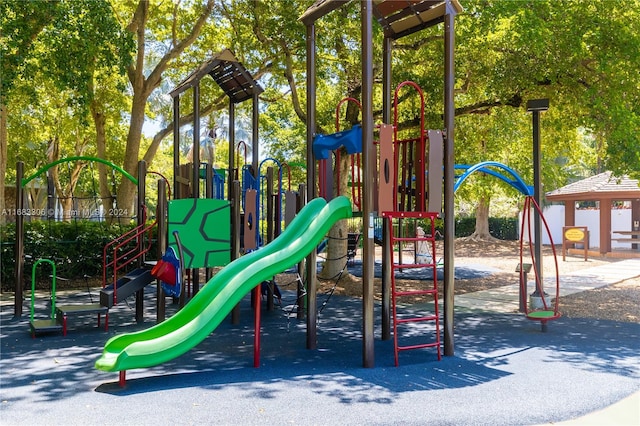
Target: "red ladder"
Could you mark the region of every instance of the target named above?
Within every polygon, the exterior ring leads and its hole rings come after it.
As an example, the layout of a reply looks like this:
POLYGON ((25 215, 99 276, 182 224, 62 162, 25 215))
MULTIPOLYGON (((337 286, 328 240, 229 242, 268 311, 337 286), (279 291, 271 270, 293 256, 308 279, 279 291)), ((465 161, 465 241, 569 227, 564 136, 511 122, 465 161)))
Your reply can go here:
MULTIPOLYGON (((402 224, 399 225, 397 235, 392 230, 387 241, 390 247, 392 312, 393 320, 395 366, 399 366, 398 355, 400 351, 432 347, 436 347, 438 360, 441 360, 440 324, 438 302, 437 271, 435 228, 435 223, 438 213, 424 212, 386 212, 382 214, 388 222, 388 229, 393 230, 393 221, 398 218, 400 223, 405 219, 411 220, 415 225, 418 219, 424 219, 426 224, 423 236, 402 236, 402 224), (399 334, 398 329, 401 324, 424 322, 427 321, 435 321, 435 340, 424 343, 405 345, 399 345, 399 334), (401 291, 396 290, 396 270, 422 268, 431 269, 433 284, 422 284, 426 287, 415 290, 401 291), (404 315, 398 319, 398 299, 404 297, 414 297, 417 296, 433 296, 433 310, 426 315, 418 316, 410 316, 404 315), (413 244, 416 248, 425 246, 430 253, 430 259, 417 251, 412 263, 397 263, 394 259, 394 248, 400 253, 406 243, 413 244)), ((412 233, 416 234, 417 227, 414 226, 412 233)))

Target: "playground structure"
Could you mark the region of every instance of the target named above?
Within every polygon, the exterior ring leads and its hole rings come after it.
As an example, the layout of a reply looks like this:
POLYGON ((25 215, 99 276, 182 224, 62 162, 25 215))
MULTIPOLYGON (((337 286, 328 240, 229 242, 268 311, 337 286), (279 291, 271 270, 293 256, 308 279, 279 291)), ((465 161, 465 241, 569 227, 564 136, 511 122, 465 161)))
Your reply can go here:
MULTIPOLYGON (((444 282, 443 349, 446 356, 454 355, 454 191, 455 175, 454 152, 454 17, 463 9, 456 0, 446 0, 439 2, 422 1, 412 2, 379 1, 372 4, 365 2, 360 3, 361 47, 362 175, 362 195, 363 307, 363 367, 374 367, 373 268, 376 214, 401 215, 405 207, 379 203, 376 210, 376 160, 376 152, 374 140, 373 101, 373 45, 372 24, 374 17, 383 29, 382 124, 380 128, 380 175, 377 194, 396 193, 395 182, 388 178, 396 174, 390 170, 391 153, 383 148, 384 142, 394 130, 391 125, 392 102, 391 98, 392 72, 392 41, 444 22, 444 125, 442 130, 427 131, 430 144, 439 138, 443 141, 441 154, 436 150, 429 150, 442 160, 443 167, 429 168, 430 176, 442 176, 430 180, 437 183, 434 188, 442 186, 442 204, 438 201, 437 190, 427 194, 429 211, 438 214, 443 213, 444 231, 444 254, 443 258, 444 282), (385 191, 383 185, 393 182, 390 191, 385 191)), ((313 142, 316 135, 316 22, 328 14, 344 6, 344 2, 326 0, 314 3, 299 19, 306 27, 307 65, 307 196, 310 200, 316 196, 313 142)), ((415 210, 424 210, 424 150, 415 159, 415 186, 409 184, 414 178, 400 180, 408 207, 412 205, 410 199, 415 198, 415 210)), ((392 255, 384 244, 383 258, 382 339, 389 339, 390 291, 392 255)), ((307 324, 307 348, 316 348, 314 284, 315 280, 315 253, 311 253, 307 259, 306 269, 310 296, 307 324)), ((405 143, 407 147, 417 143, 419 150, 424 148, 424 126, 417 140, 405 143)), ((384 221, 383 240, 391 238, 390 222, 384 221)), ((536 249, 540 248, 538 239, 536 249)))
MULTIPOLYGON (((320 165, 317 174, 315 161, 343 146, 352 155, 352 197, 362 216, 363 266, 363 365, 373 367, 373 245, 375 237, 374 220, 377 215, 382 217, 383 264, 386 269, 383 279, 382 338, 390 339, 392 317, 396 366, 400 351, 434 346, 441 359, 440 317, 438 300, 435 219, 442 215, 444 201, 445 247, 444 355, 452 355, 453 274, 452 231, 453 216, 452 199, 456 188, 472 173, 477 171, 499 177, 523 192, 530 190, 515 173, 508 178, 492 170, 498 163, 467 167, 455 183, 450 175, 456 168, 451 162, 453 158, 452 69, 452 38, 448 42, 445 114, 446 130, 425 130, 424 125, 424 95, 415 83, 403 82, 396 89, 393 105, 394 122, 379 126, 380 167, 375 178, 376 153, 371 115, 370 59, 363 62, 363 81, 370 85, 363 88, 362 123, 342 132, 337 121, 335 134, 321 136, 307 130, 307 185, 301 187, 296 204, 305 204, 304 191, 309 203, 293 219, 286 207, 284 221, 289 224, 282 233, 280 226, 283 220, 281 206, 283 165, 272 159, 277 167, 277 190, 273 167, 262 176, 261 171, 266 160, 258 165, 257 96, 262 90, 228 50, 221 52, 193 73, 171 93, 174 100, 174 120, 179 120, 180 96, 188 87, 194 91, 194 144, 192 164, 182 167, 178 159, 179 132, 174 132, 174 201, 160 202, 166 183, 159 180, 158 218, 168 217, 166 230, 158 219, 158 235, 169 237, 158 246, 179 248, 178 235, 194 235, 187 229, 174 230, 194 217, 201 230, 207 222, 226 223, 231 227, 217 230, 223 236, 220 247, 213 247, 215 239, 206 231, 200 244, 185 247, 180 271, 192 271, 183 282, 192 290, 180 292, 180 312, 165 322, 158 305, 158 324, 145 331, 117 336, 108 341, 96 367, 104 371, 120 371, 120 382, 124 383, 126 369, 149 367, 175 358, 200 342, 231 312, 234 321, 234 307, 249 291, 259 301, 261 284, 306 256, 307 306, 307 348, 315 349, 317 320, 316 285, 316 248, 334 222, 352 215, 352 205, 340 195, 325 205, 324 198, 331 199, 331 162, 320 165), (199 161, 199 79, 211 75, 230 97, 230 147, 235 146, 232 118, 235 104, 252 98, 254 102, 253 160, 250 166, 246 164, 246 144, 242 191, 235 165, 241 144, 229 151, 227 202, 211 164, 201 165, 199 161), (398 133, 398 92, 406 87, 415 89, 421 99, 421 123, 418 136, 401 138, 398 133), (396 291, 393 271, 411 267, 432 269, 432 285, 411 294, 396 291), (400 343, 398 325, 432 320, 435 326, 434 341, 404 345, 400 343), (421 317, 399 318, 397 298, 420 295, 432 298, 435 312, 421 317), (394 260, 395 244, 429 245, 430 257, 408 263, 394 260), (410 221, 426 224, 426 232, 419 236, 394 233, 394 224, 410 221), (199 268, 207 268, 207 284, 199 291, 199 268), (268 217, 266 233, 258 232, 265 209, 268 217), (212 278, 208 270, 213 266, 226 266, 212 278), (209 253, 224 253, 224 257, 213 260, 209 253), (204 178, 206 198, 199 197, 204 178), (208 216, 213 211, 224 213, 219 217, 208 216), (318 187, 324 197, 317 198, 318 187), (241 247, 246 254, 240 257, 241 247)), ((527 317, 545 322, 558 317, 557 299, 547 300, 539 283, 542 308, 527 309, 527 317)), ((450 36, 458 3, 446 1, 428 23, 432 25, 443 20, 450 36)), ((123 291, 118 283, 114 248, 114 260, 104 267, 114 269, 112 285, 101 299, 107 309, 123 297, 123 291)), ((301 18, 309 28, 318 17, 340 6, 339 2, 324 2, 309 8, 311 15, 301 18)), ((141 289, 137 286, 155 279, 147 268, 125 278, 133 294, 141 289)), ((363 35, 363 56, 370 53, 371 10, 363 5, 363 35)), ((259 365, 260 327, 260 303, 254 303, 255 322, 254 367, 259 365)), ((385 26, 385 61, 390 62, 390 40, 407 34, 406 29, 400 32, 385 26)), ((315 76, 311 71, 308 100, 309 124, 313 127, 315 94, 313 84, 315 76)), ((122 241, 140 240, 149 229, 142 208, 138 215, 143 220, 135 236, 125 235, 122 241)), ((378 18, 381 23, 398 11, 388 2, 380 2, 388 9, 378 18)), ((390 90, 385 95, 385 123, 390 122, 390 90)), ((147 249, 138 245, 136 261, 143 262, 147 249)), ((385 88, 390 80, 390 69, 385 68, 385 88)))
MULTIPOLYGON (((445 223, 444 268, 445 297, 444 304, 444 355, 453 355, 453 186, 454 107, 453 102, 454 77, 453 70, 454 32, 454 17, 462 9, 458 1, 447 1, 438 2, 419 2, 415 4, 387 1, 375 3, 362 2, 360 6, 362 86, 362 177, 363 185, 361 210, 363 219, 362 233, 363 283, 363 367, 374 367, 374 295, 373 282, 375 191, 371 184, 375 179, 375 159, 373 109, 373 37, 372 25, 374 13, 384 32, 382 89, 383 97, 383 123, 391 123, 391 58, 393 41, 426 28, 444 22, 445 57, 444 120, 445 135, 444 156, 444 219, 445 223)), ((316 180, 312 146, 316 130, 316 21, 328 14, 344 6, 344 2, 332 1, 315 2, 299 19, 306 26, 307 74, 307 199, 313 199, 317 195, 313 184, 316 180)), ((316 348, 316 329, 317 313, 315 309, 315 252, 307 257, 306 274, 309 285, 309 311, 307 317, 307 348, 312 349, 316 348)), ((383 277, 383 338, 387 338, 390 332, 389 323, 385 320, 390 314, 389 292, 390 276, 388 268, 383 277)), ((389 231, 385 225, 382 233, 387 236, 389 231)), ((383 253, 384 259, 389 259, 389 253, 383 253)), ((393 131, 389 126, 384 132, 393 131)))
MULTIPOLYGON (((399 351, 435 346, 440 360, 440 341, 436 267, 441 266, 436 259, 435 225, 442 199, 441 183, 442 179, 440 158, 442 153, 442 132, 420 129, 417 137, 400 138, 397 131, 385 132, 388 128, 383 125, 379 127, 379 140, 374 142, 378 150, 379 165, 377 169, 378 195, 375 209, 382 214, 386 228, 393 231, 381 236, 381 224, 376 223, 374 230, 374 240, 385 248, 387 259, 382 262, 389 272, 391 287, 388 293, 391 304, 391 316, 383 315, 382 322, 383 326, 392 320, 396 366, 399 351), (398 344, 400 324, 434 320, 436 329, 434 342, 405 345, 398 344), (433 276, 433 286, 409 292, 398 292, 395 285, 395 271, 410 268, 433 270, 426 276, 433 276), (433 296, 434 314, 414 318, 398 318, 398 298, 425 295, 433 296), (402 260, 406 245, 411 245, 414 252, 414 261, 402 260), (422 228, 418 234, 419 220, 429 231, 425 233, 422 228), (428 145, 428 155, 418 156, 428 145), (426 209, 427 205, 436 207, 426 209)), ((559 284, 556 258, 556 276, 555 295, 548 296, 542 287, 542 279, 533 250, 533 244, 530 240, 528 254, 521 239, 520 256, 522 265, 530 253, 535 275, 535 292, 531 295, 532 303, 527 303, 528 294, 526 277, 527 267, 517 269, 521 272, 520 309, 530 319, 540 321, 545 331, 547 321, 559 317, 558 306, 559 284)), ((542 217, 541 210, 533 197, 534 191, 532 186, 527 185, 517 173, 506 165, 492 161, 485 161, 472 166, 456 165, 454 192, 474 173, 481 173, 500 179, 525 196, 524 212, 521 235, 531 228, 531 210, 542 217)), ((342 146, 351 156, 351 176, 359 175, 355 165, 359 163, 360 148, 355 141, 361 138, 361 126, 354 126, 354 131, 339 131, 332 135, 318 135, 314 140, 314 150, 321 164, 333 155, 337 167, 342 146)), ((330 164, 319 167, 320 193, 329 198, 332 193, 324 188, 334 172, 330 164)), ((413 82, 401 82, 396 89, 394 98, 398 100, 398 94, 403 87, 413 87, 423 101, 424 97, 419 87, 413 82)), ((354 206, 359 205, 360 182, 352 178, 352 195, 354 206)), ((398 105, 394 101, 394 122, 393 129, 397 129, 398 105)), ((383 339, 390 339, 390 326, 383 328, 383 339)), ((420 103, 420 116, 424 117, 424 102, 420 103)), ((359 101, 346 98, 339 102, 354 101, 360 107, 359 101)), ((338 122, 339 105, 336 109, 336 122, 338 122)), ((547 226, 546 231, 551 240, 550 232, 547 226)))
MULTIPOLYGON (((157 219, 148 225, 145 204, 145 186, 146 166, 144 162, 139 162, 138 173, 138 180, 111 162, 94 157, 80 156, 61 159, 43 166, 30 176, 23 177, 24 165, 20 161, 17 165, 17 190, 16 205, 17 211, 27 211, 35 209, 25 209, 23 191, 31 181, 44 175, 52 168, 63 163, 78 162, 101 163, 120 173, 123 177, 132 181, 138 188, 136 226, 104 246, 102 258, 102 289, 100 290, 99 303, 91 303, 68 305, 55 305, 55 283, 57 278, 54 260, 46 258, 36 259, 32 267, 31 308, 30 328, 33 336, 40 332, 62 331, 65 336, 67 332, 68 316, 92 313, 98 314, 98 326, 102 315, 105 315, 105 330, 108 329, 108 310, 114 305, 132 295, 136 294, 136 319, 139 323, 143 317, 142 289, 155 280, 150 273, 146 258, 151 250, 151 233, 158 223, 157 219), (37 266, 42 263, 52 264, 51 315, 47 320, 38 320, 34 319, 35 276, 37 266)), ((16 215, 16 239, 15 252, 17 261, 15 271, 14 317, 22 316, 22 307, 25 257, 24 248, 24 215, 16 215)), ((56 220, 58 215, 57 208, 48 208, 43 216, 47 220, 56 220)), ((49 192, 49 201, 53 202, 56 198, 51 187, 49 192)), ((104 220, 103 216, 92 219, 104 220)), ((73 220, 77 220, 77 214, 73 220)))

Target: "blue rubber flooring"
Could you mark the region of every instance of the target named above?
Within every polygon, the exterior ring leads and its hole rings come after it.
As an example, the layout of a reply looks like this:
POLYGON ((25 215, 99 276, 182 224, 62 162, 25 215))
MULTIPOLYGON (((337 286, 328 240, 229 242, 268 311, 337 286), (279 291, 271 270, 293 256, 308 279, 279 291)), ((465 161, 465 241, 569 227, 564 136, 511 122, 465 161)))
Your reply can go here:
MULTIPOLYGON (((454 273, 455 279, 471 279, 487 277, 495 273, 502 272, 501 270, 490 266, 478 264, 470 265, 454 266, 454 273)), ((433 280, 433 272, 432 268, 408 268, 406 269, 400 269, 396 271, 396 278, 400 279, 417 280, 433 280)), ((361 260, 356 260, 348 263, 347 268, 350 273, 358 277, 362 277, 362 270, 363 268, 361 260)), ((379 259, 374 262, 374 275, 377 279, 382 277, 382 263, 379 259)), ((437 277, 440 282, 444 279, 444 273, 442 267, 437 267, 437 277)))
MULTIPOLYGON (((69 335, 51 334, 30 338, 27 316, 14 320, 12 305, 3 304, 0 313, 0 423, 4 425, 229 425, 292 424, 315 425, 498 425, 545 424, 570 419, 607 406, 640 389, 640 324, 562 318, 549 324, 547 333, 541 333, 539 324, 516 314, 457 311, 455 317, 455 354, 437 361, 435 348, 401 352, 399 368, 394 366, 393 342, 379 340, 379 308, 376 304, 375 368, 362 368, 362 300, 334 295, 319 316, 317 349, 306 349, 305 321, 288 316, 294 297, 288 290, 283 294, 283 307, 263 312, 261 366, 253 369, 253 321, 248 298, 242 302, 240 325, 226 321, 197 347, 172 361, 153 368, 129 371, 125 388, 117 386, 118 374, 99 372, 92 367, 108 337, 148 327, 156 322, 153 303, 154 286, 147 288, 145 324, 134 323, 133 300, 112 308, 109 332, 97 328, 94 316, 69 319, 69 335)), ((408 334, 430 338, 435 331, 432 326, 415 327, 408 334)), ((80 294, 68 298, 81 303, 88 296, 80 294)), ((167 309, 169 315, 176 309, 171 304, 167 309)), ((46 306, 39 306, 37 312, 46 312, 46 306)))

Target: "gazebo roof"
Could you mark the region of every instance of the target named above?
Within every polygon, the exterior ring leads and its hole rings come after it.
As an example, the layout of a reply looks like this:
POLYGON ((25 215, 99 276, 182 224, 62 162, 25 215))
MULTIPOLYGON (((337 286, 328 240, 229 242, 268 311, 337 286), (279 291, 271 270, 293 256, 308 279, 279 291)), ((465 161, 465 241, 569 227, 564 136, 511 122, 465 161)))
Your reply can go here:
POLYGON ((625 175, 620 178, 613 176, 611 172, 605 172, 570 184, 550 192, 546 193, 546 199, 550 201, 569 201, 573 200, 584 201, 607 199, 623 200, 640 198, 640 188, 638 180, 632 179, 625 175))
POLYGON ((229 49, 225 49, 205 62, 193 72, 174 89, 169 94, 174 98, 189 88, 195 86, 205 75, 210 75, 219 86, 234 103, 239 103, 252 98, 255 93, 259 94, 264 91, 259 84, 255 81, 251 75, 235 57, 229 49))
MULTIPOLYGON (((448 13, 457 14, 463 10, 458 0, 373 0, 373 14, 383 29, 386 38, 397 39, 434 25, 443 21, 443 16, 448 13)), ((299 19, 306 25, 310 25, 316 20, 351 1, 349 0, 316 0, 299 19)))

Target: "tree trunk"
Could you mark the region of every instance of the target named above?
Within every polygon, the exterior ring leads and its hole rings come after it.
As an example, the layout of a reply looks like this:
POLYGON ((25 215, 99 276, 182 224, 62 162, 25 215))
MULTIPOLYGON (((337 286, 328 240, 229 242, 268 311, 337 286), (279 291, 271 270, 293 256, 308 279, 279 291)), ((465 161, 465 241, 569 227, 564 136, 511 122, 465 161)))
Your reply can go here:
POLYGON ((0 97, 0 225, 4 224, 7 216, 1 213, 5 210, 5 178, 7 163, 7 157, 8 153, 7 148, 7 114, 8 108, 4 101, 4 97, 0 97))
MULTIPOLYGON (((146 27, 150 3, 144 0, 140 0, 133 17, 127 28, 136 37, 137 51, 135 62, 129 66, 127 73, 133 89, 133 96, 129 131, 127 139, 123 169, 137 178, 137 166, 140 153, 140 144, 145 116, 145 108, 149 95, 160 85, 164 71, 168 68, 171 61, 177 58, 190 46, 196 41, 213 9, 215 1, 211 0, 207 1, 188 35, 183 40, 174 40, 174 44, 157 63, 145 78, 145 61, 146 27)), ((117 208, 126 210, 132 213, 140 206, 134 206, 136 188, 134 184, 126 179, 122 179, 117 194, 117 208)))
MULTIPOLYGON (((123 166, 124 170, 137 178, 137 167, 139 155, 141 137, 145 114, 145 107, 148 96, 145 91, 143 92, 134 89, 134 94, 131 113, 130 124, 123 166)), ((118 188, 117 199, 117 209, 121 210, 128 211, 130 216, 137 213, 138 206, 134 204, 135 202, 136 187, 132 182, 127 179, 122 179, 118 188)))
MULTIPOLYGON (((100 109, 96 101, 95 100, 91 102, 90 108, 96 131, 96 136, 97 156, 101 159, 106 159, 106 116, 100 109)), ((99 190, 100 196, 104 210, 103 214, 108 215, 110 211, 113 212, 111 194, 108 183, 108 173, 107 166, 99 162, 97 165, 98 172, 99 190)))
POLYGON ((490 198, 485 196, 480 198, 476 207, 476 221, 475 230, 473 234, 468 238, 475 241, 490 241, 496 239, 489 233, 489 214, 490 198))
POLYGON ((69 181, 69 184, 64 188, 61 183, 59 178, 58 167, 57 165, 51 168, 51 175, 56 188, 57 198, 60 203, 62 210, 61 214, 64 221, 69 221, 72 219, 81 217, 80 206, 74 206, 74 200, 73 196, 78 180, 81 171, 84 166, 81 162, 76 162, 73 167, 69 181))
MULTIPOLYGON (((324 264, 322 270, 317 276, 322 279, 336 279, 346 266, 347 260, 347 220, 340 220, 333 226, 329 232, 329 238, 327 248, 327 259, 324 264)), ((333 193, 334 197, 341 195, 347 195, 348 185, 348 178, 350 167, 350 157, 343 148, 340 148, 340 159, 334 172, 334 183, 333 193)))

